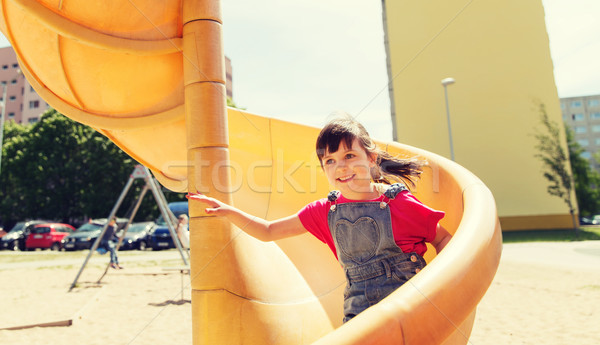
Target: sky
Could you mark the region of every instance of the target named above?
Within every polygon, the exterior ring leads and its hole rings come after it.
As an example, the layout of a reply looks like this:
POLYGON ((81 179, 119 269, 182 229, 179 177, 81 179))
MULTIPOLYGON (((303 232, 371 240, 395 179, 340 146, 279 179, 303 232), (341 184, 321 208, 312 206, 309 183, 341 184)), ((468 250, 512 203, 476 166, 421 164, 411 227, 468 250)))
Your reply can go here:
MULTIPOLYGON (((234 102, 252 113, 313 126, 321 127, 334 111, 345 111, 357 117, 375 138, 386 141, 392 141, 392 128, 383 32, 381 1, 335 0, 222 0, 222 5, 225 54, 232 60, 234 102)), ((600 0, 542 0, 545 10, 547 31, 550 39, 550 48, 559 97, 567 97, 600 94, 600 0)), ((4 37, 0 37, 0 47, 9 45, 4 37)))

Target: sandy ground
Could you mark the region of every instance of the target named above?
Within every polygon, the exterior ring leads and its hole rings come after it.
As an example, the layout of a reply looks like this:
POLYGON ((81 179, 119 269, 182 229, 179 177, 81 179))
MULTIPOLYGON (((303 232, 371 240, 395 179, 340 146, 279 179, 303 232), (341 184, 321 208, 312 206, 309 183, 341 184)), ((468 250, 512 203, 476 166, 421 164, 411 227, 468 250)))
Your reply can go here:
MULTIPOLYGON (((181 266, 182 262, 177 251, 161 252, 126 252, 120 255, 121 262, 128 267, 120 271, 110 270, 99 285, 96 281, 102 274, 107 257, 95 256, 80 278, 78 287, 67 292, 82 263, 82 259, 13 262, 2 256, 7 263, 0 262, 0 283, 2 294, 0 301, 0 328, 73 319, 73 325, 66 327, 37 327, 18 330, 0 330, 0 344, 192 344, 189 278, 163 268, 181 266)), ((505 244, 499 270, 490 288, 478 307, 475 323, 469 344, 532 344, 559 345, 576 343, 582 345, 600 343, 600 242, 505 244)), ((39 253, 16 253, 13 255, 39 255, 39 253)))
MULTIPOLYGON (((79 278, 77 287, 68 292, 83 262, 85 255, 75 260, 53 260, 6 264, 1 263, 0 284, 3 295, 0 299, 0 328, 67 320, 73 320, 73 325, 66 327, 38 327, 19 330, 0 330, 0 344, 143 344, 192 344, 189 276, 182 276, 179 271, 165 270, 184 266, 178 252, 171 250, 162 252, 120 252, 119 257, 124 269, 116 271, 111 269, 98 285, 97 281, 104 272, 108 259, 107 255, 95 255, 79 278), (184 290, 182 299, 182 281, 184 290)), ((18 255, 39 255, 39 253, 14 253, 18 255)))
POLYGON ((564 243, 524 243, 504 245, 500 266, 491 286, 479 305, 470 343, 475 345, 508 344, 554 345, 575 344, 600 344, 600 255, 600 241, 564 243))

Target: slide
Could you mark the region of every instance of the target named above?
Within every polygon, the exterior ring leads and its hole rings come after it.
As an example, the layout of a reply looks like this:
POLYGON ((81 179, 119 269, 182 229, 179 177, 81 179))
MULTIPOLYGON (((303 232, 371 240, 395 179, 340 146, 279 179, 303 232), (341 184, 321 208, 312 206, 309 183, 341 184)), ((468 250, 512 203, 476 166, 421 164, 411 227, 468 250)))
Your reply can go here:
MULTIPOLYGON (((181 23, 191 8, 213 13, 205 30, 214 32, 220 17, 212 1, 190 0, 85 2, 73 0, 2 0, 0 28, 16 51, 22 71, 36 91, 52 106, 64 114, 101 132, 138 161, 148 167, 164 186, 174 191, 185 192, 188 188, 188 169, 204 177, 192 184, 195 190, 214 189, 223 194, 232 194, 232 203, 249 213, 269 219, 290 215, 307 203, 327 195, 328 186, 313 149, 318 129, 263 117, 229 108, 225 125, 196 119, 186 114, 189 100, 208 107, 224 102, 223 90, 212 83, 199 83, 192 96, 188 94, 189 79, 201 80, 205 75, 183 76, 187 64, 203 65, 194 57, 204 54, 201 48, 188 39, 181 23), (228 160, 208 162, 203 150, 190 151, 189 137, 196 133, 208 136, 221 127, 225 127, 228 160), (229 181, 222 181, 224 171, 229 173, 229 181), (210 188, 198 181, 211 181, 210 188)), ((339 265, 327 247, 308 234, 272 243, 263 243, 248 236, 238 229, 227 230, 218 218, 210 220, 212 228, 203 228, 191 222, 191 265, 193 336, 196 344, 466 344, 472 329, 477 305, 490 285, 498 266, 501 252, 501 235, 493 195, 478 178, 455 163, 429 152, 397 143, 378 143, 393 154, 426 159, 429 163, 414 193, 422 202, 447 213, 442 224, 455 235, 444 251, 436 257, 432 248, 426 257, 429 265, 406 284, 380 303, 342 326, 342 296, 346 280, 339 265)), ((222 70, 222 61, 207 60, 222 70)))

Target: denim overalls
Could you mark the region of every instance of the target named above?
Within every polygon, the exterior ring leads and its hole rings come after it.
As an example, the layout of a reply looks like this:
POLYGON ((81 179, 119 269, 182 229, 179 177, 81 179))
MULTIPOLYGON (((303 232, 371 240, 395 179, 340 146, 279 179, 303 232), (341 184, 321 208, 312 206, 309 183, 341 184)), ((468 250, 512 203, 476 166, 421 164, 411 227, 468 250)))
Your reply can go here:
POLYGON ((338 258, 345 271, 347 279, 347 284, 344 294, 344 322, 348 321, 364 310, 380 301, 406 282, 426 265, 425 260, 416 253, 403 253, 394 241, 391 222, 391 214, 387 203, 407 188, 401 184, 395 184, 388 187, 381 202, 356 202, 335 204, 340 192, 334 191, 329 194, 328 199, 331 205, 328 215, 328 223, 337 252, 338 258))

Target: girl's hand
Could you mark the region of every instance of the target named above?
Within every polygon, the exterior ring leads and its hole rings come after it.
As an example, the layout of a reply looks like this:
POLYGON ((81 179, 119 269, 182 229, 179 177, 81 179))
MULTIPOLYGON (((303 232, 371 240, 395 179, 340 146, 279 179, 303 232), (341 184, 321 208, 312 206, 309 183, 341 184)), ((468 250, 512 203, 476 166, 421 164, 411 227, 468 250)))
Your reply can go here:
POLYGON ((209 206, 209 207, 204 210, 208 214, 220 215, 224 215, 231 210, 230 206, 214 198, 208 197, 200 193, 188 193, 186 196, 187 199, 192 200, 196 200, 201 202, 209 206))
POLYGON ((190 200, 200 201, 209 207, 204 210, 208 214, 212 214, 224 217, 240 229, 252 236, 262 241, 272 241, 302 234, 306 231, 297 214, 288 217, 273 221, 267 221, 259 217, 255 217, 216 199, 209 197, 199 193, 190 193, 185 196, 190 200))

